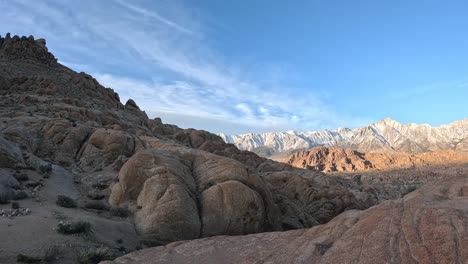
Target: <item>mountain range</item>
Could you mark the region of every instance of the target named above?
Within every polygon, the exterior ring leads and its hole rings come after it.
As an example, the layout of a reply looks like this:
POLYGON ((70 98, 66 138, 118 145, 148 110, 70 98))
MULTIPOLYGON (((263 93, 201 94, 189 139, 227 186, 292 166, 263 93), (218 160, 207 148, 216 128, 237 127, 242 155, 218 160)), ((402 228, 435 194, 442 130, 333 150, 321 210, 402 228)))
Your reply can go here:
POLYGON ((231 135, 219 134, 219 136, 228 143, 235 144, 239 149, 251 151, 263 156, 272 158, 286 156, 296 151, 308 149, 318 146, 347 148, 363 152, 396 152, 419 153, 432 151, 445 150, 468 151, 468 118, 445 125, 437 126, 431 126, 427 124, 414 124, 416 123, 403 124, 390 118, 386 118, 370 125, 354 129, 344 128, 339 128, 336 130, 323 130, 300 132, 294 131, 263 133, 251 133, 239 135, 231 135))

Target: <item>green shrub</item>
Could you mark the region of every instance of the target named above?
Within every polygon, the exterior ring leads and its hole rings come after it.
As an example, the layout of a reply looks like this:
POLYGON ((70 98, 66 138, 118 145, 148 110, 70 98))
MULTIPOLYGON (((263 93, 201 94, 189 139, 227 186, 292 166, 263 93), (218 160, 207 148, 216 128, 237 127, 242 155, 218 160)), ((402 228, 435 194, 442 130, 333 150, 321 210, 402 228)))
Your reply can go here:
POLYGON ((78 258, 78 262, 81 264, 96 264, 102 261, 107 260, 112 260, 116 257, 109 248, 103 247, 102 247, 94 249, 90 249, 80 252, 80 254, 78 258))
POLYGON ((71 198, 67 196, 63 195, 58 195, 57 198, 56 204, 62 207, 69 208, 76 208, 77 206, 76 201, 71 198))
POLYGON ((16 261, 20 263, 37 263, 42 261, 42 259, 37 257, 28 256, 23 254, 18 254, 20 255, 17 255, 16 261))
POLYGON ((69 234, 74 234, 85 233, 89 232, 91 228, 91 224, 89 222, 81 221, 77 221, 77 222, 65 224, 62 224, 62 223, 58 225, 57 232, 59 233, 68 235, 69 234))

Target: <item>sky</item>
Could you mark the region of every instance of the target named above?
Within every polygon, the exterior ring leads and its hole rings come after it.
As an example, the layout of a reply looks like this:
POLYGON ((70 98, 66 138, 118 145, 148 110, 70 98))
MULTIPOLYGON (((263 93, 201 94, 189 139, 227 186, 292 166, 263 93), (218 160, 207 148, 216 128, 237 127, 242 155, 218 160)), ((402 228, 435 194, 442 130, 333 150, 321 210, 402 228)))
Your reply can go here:
POLYGON ((49 49, 61 63, 74 70, 91 74, 103 85, 118 92, 123 103, 132 98, 151 118, 161 117, 163 122, 225 134, 295 130, 302 131, 343 127, 355 128, 389 117, 404 123, 424 123, 439 125, 468 117, 468 12, 468 1, 396 0, 357 0, 351 1, 319 0, 271 1, 262 0, 236 1, 202 0, 131 1, 119 0, 100 1, 82 0, 32 1, 0 0, 0 36, 8 33, 45 38, 49 49))

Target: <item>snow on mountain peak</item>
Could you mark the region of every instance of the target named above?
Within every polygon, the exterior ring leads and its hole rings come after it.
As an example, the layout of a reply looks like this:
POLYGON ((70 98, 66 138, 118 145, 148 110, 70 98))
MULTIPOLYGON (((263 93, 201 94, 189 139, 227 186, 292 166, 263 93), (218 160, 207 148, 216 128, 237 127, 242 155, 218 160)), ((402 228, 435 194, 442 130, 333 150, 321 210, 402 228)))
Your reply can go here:
POLYGON ((230 135, 219 134, 226 142, 233 143, 240 149, 254 151, 259 150, 257 153, 261 155, 266 153, 265 150, 269 150, 265 156, 275 155, 283 153, 290 153, 300 149, 305 149, 320 145, 331 147, 333 146, 353 149, 365 152, 380 151, 378 152, 399 151, 413 153, 450 149, 462 151, 468 151, 468 119, 459 120, 447 125, 435 127, 425 124, 416 124, 412 123, 404 125, 397 121, 390 118, 386 118, 367 126, 355 129, 341 128, 341 127, 334 131, 326 130, 299 132, 293 130, 289 130, 285 132, 264 133, 260 134, 252 133, 241 135, 230 135))

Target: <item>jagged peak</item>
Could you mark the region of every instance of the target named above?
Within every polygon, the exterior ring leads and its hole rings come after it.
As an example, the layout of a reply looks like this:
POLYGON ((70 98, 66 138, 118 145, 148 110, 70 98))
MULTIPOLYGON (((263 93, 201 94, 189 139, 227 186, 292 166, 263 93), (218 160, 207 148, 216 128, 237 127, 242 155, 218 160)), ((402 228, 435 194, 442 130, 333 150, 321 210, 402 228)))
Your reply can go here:
POLYGON ((46 44, 46 40, 42 38, 36 39, 32 35, 28 36, 30 37, 14 35, 12 38, 10 33, 7 33, 5 37, 0 36, 0 58, 3 57, 16 60, 31 60, 42 63, 48 65, 57 65, 57 60, 52 53, 49 52, 46 44))
POLYGON ((351 129, 344 127, 340 127, 335 131, 338 133, 346 133, 352 131, 351 129))
POLYGON ((381 120, 376 122, 375 124, 401 124, 401 123, 395 120, 390 117, 387 117, 381 120))

